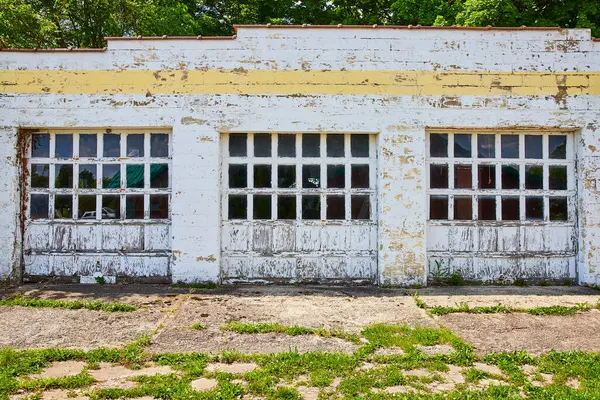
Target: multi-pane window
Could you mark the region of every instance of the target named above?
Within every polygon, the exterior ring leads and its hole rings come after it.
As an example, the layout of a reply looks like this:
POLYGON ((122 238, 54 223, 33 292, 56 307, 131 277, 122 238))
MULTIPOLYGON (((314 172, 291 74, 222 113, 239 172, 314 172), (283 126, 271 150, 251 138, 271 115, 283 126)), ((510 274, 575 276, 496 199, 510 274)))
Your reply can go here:
POLYGON ((37 133, 31 135, 31 152, 28 165, 30 174, 29 191, 29 219, 78 220, 156 220, 169 219, 170 187, 170 135, 166 133, 136 132, 120 133, 102 132, 79 133, 63 132, 37 133))
POLYGON ((288 133, 232 133, 225 137, 223 181, 225 185, 224 218, 230 220, 331 220, 346 221, 375 220, 374 206, 376 181, 374 136, 366 134, 315 133, 292 134, 288 133))
POLYGON ((575 194, 573 144, 572 134, 559 133, 457 133, 432 132, 428 136, 428 176, 429 220, 530 221, 571 221, 573 217, 573 208, 575 194))

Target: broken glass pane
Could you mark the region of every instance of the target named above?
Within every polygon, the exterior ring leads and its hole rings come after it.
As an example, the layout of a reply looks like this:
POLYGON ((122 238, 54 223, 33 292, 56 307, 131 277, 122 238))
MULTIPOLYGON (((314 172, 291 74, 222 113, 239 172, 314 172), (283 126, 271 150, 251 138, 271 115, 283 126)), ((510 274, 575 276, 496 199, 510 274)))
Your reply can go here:
POLYGON ((326 136, 327 148, 327 157, 345 157, 344 142, 344 134, 329 134, 326 136))
POLYGON ((79 134, 79 157, 97 157, 97 134, 79 134))
POLYGON ((296 165, 278 165, 278 188, 296 188, 296 165))
POLYGON ((49 142, 50 136, 49 134, 32 134, 32 157, 49 157, 49 150, 50 146, 49 142))
POLYGON ((532 159, 542 159, 542 135, 525 135, 525 158, 532 159))
POLYGON ((326 218, 329 220, 341 220, 345 219, 345 196, 334 195, 336 196, 327 196, 326 200, 327 204, 326 213, 326 218))
POLYGON ((271 199, 272 199, 271 195, 253 195, 253 220, 266 220, 271 219, 271 199))
POLYGON ((519 158, 519 135, 501 135, 501 157, 511 159, 515 158, 519 158))
POLYGON ((151 146, 150 151, 151 149, 151 157, 168 157, 169 153, 169 134, 151 134, 151 140, 150 144, 151 146))
POLYGON ((55 188, 73 188, 73 164, 55 164, 55 188))
POLYGON ((454 165, 454 187, 458 189, 465 189, 463 188, 471 189, 473 185, 472 180, 472 165, 454 165))
POLYGON ((369 188, 369 165, 351 165, 351 188, 369 188))
POLYGON ((358 195, 351 197, 351 219, 356 220, 366 220, 370 219, 370 200, 368 195, 358 195))
POLYGON ((520 183, 520 174, 518 165, 503 165, 501 170, 502 178, 501 176, 502 182, 502 189, 519 189, 520 183))
POLYGON ((79 188, 84 189, 91 189, 96 188, 97 184, 97 168, 95 164, 79 164, 79 188))
POLYGON ((168 168, 168 164, 150 164, 150 188, 168 188, 169 186, 168 168))
POLYGON ((102 179, 102 187, 109 189, 117 189, 121 187, 120 178, 120 164, 103 164, 102 168, 103 172, 102 179))
POLYGON ((31 164, 31 188, 49 188, 49 164, 31 164))
POLYGON ((564 221, 568 220, 568 203, 566 197, 550 197, 549 201, 550 221, 564 221))
POLYGON ((495 158, 495 134, 477 134, 477 140, 478 158, 495 158))
POLYGON ((327 188, 345 188, 345 165, 327 165, 327 188))
POLYGON ((430 220, 448 220, 448 196, 430 196, 429 203, 430 220))
POLYGON ((272 178, 271 171, 272 173, 271 165, 254 165, 254 188, 272 188, 272 178))
POLYGON ((525 170, 526 174, 525 179, 525 189, 543 189, 543 167, 538 165, 526 165, 525 170))
POLYGON ((47 219, 49 214, 49 199, 47 194, 31 194, 30 207, 30 219, 47 219))
POLYGON ((320 215, 320 196, 311 195, 302 196, 302 219, 312 220, 317 220, 321 218, 320 215))
POLYGON ((481 197, 481 195, 478 199, 478 220, 496 220, 496 197, 481 197))
POLYGON ((55 157, 60 158, 73 158, 73 134, 57 134, 55 137, 55 157))
POLYGON ((126 195, 126 219, 144 219, 144 195, 126 195))
POLYGON ((229 153, 230 157, 246 157, 247 153, 247 133, 234 133, 229 135, 229 153))
POLYGON ((430 134, 430 157, 448 157, 448 134, 438 134, 432 133, 434 134, 430 134))
POLYGON ((247 195, 229 195, 228 202, 228 219, 232 220, 239 219, 247 219, 247 195))
POLYGON ((229 188, 247 188, 247 164, 230 164, 228 173, 229 175, 229 188))
POLYGON ((526 220, 543 220, 544 216, 543 197, 526 197, 526 220))
POLYGON ((566 159, 566 135, 551 135, 547 138, 549 138, 549 159, 566 159))
POLYGON ((278 134, 278 157, 296 157, 296 135, 292 134, 278 134))
POLYGON ((290 220, 296 219, 296 196, 278 196, 278 219, 283 220, 287 219, 290 220))
POLYGON ((350 136, 351 140, 351 157, 369 157, 369 134, 354 134, 350 136))
POLYGON ((320 188, 320 165, 302 165, 302 188, 320 188))
POLYGON ((144 134, 127 134, 127 157, 133 157, 131 158, 140 157, 144 157, 144 134))
POLYGON ((73 199, 71 195, 56 195, 54 202, 54 211, 56 219, 71 219, 73 216, 72 212, 73 208, 73 199))
POLYGON ((501 198, 502 216, 502 220, 520 220, 520 202, 519 197, 513 196, 504 196, 501 198))
POLYGON ((96 195, 80 195, 78 199, 78 219, 95 220, 96 218, 96 195))
POLYGON ((150 219, 168 219, 169 201, 169 195, 165 194, 150 195, 150 219))
POLYGON ((144 164, 127 164, 126 169, 126 180, 127 188, 144 188, 144 164))
POLYGON ((448 188, 448 165, 441 165, 431 164, 430 167, 430 188, 448 188))
POLYGON ((567 190, 567 166, 549 166, 549 190, 567 190))
POLYGON ((103 134, 103 157, 120 157, 120 144, 121 134, 103 134))
POLYGON ((102 198, 102 208, 101 219, 120 219, 120 196, 116 195, 103 195, 102 198))
POLYGON ((472 157, 471 150, 471 134, 454 134, 454 157, 461 157, 468 158, 472 157))
POLYGON ((265 133, 258 133, 254 135, 254 157, 271 157, 271 151, 272 143, 271 134, 265 133))
POLYGON ((496 184, 495 165, 478 165, 478 189, 496 189, 496 184))
POLYGON ((471 196, 454 196, 454 220, 472 220, 472 200, 471 196))
POLYGON ((320 134, 302 134, 302 157, 320 157, 320 134))

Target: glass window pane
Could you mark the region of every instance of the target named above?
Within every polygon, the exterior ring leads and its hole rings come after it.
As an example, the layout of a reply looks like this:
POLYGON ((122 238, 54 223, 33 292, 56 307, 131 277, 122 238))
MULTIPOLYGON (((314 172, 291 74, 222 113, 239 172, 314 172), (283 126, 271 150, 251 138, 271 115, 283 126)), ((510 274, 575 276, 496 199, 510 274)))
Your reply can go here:
POLYGON ((549 159, 566 159, 566 135, 549 135, 549 159))
POLYGON ((56 195, 54 202, 54 209, 55 219, 71 219, 73 216, 73 200, 72 195, 56 195))
POLYGON ((246 157, 247 153, 247 133, 234 133, 229 135, 229 153, 230 157, 246 157))
POLYGON ((471 196, 455 196, 454 201, 454 220, 472 220, 472 200, 471 196))
POLYGON ((73 188, 73 164, 55 164, 55 188, 73 188))
POLYGON ((549 166, 549 190, 567 190, 567 166, 549 166))
POLYGON ((73 158, 73 134, 56 134, 55 137, 55 157, 60 158, 73 158))
POLYGON ((292 134, 278 134, 278 157, 296 157, 296 135, 292 134))
POLYGON ((351 157, 369 157, 369 134, 354 134, 350 136, 351 138, 351 157))
POLYGON ((144 219, 144 195, 126 195, 126 219, 144 219))
POLYGON ((296 165, 278 165, 278 188, 296 188, 296 165))
POLYGON ((120 144, 121 134, 103 134, 103 157, 120 157, 120 144))
POLYGON ((120 178, 120 164, 103 164, 102 168, 103 172, 102 179, 102 187, 109 189, 117 189, 121 187, 120 178))
POLYGON ((338 194, 333 196, 327 196, 326 201, 326 218, 329 220, 345 220, 345 198, 343 195, 339 196, 338 194))
POLYGON ((131 158, 140 157, 144 157, 144 140, 145 134, 127 134, 127 157, 133 157, 131 158))
POLYGON ((229 195, 228 202, 228 219, 232 220, 239 219, 247 219, 247 199, 246 195, 229 195))
POLYGON ((478 220, 496 220, 496 197, 478 197, 478 220))
POLYGON ((502 220, 520 220, 520 202, 519 197, 513 196, 501 197, 502 216, 502 220))
POLYGON ((277 207, 278 211, 278 219, 282 220, 286 219, 291 220, 296 219, 296 196, 278 196, 278 203, 277 207))
POLYGON ((302 165, 302 188, 320 188, 320 165, 302 165))
POLYGON ((496 189, 496 182, 495 165, 478 165, 478 189, 496 189))
POLYGON ((448 188, 448 165, 439 165, 431 164, 430 167, 430 188, 448 188))
POLYGON ((430 157, 448 157, 448 134, 438 134, 434 133, 430 135, 430 157))
POLYGON ((430 220, 448 220, 448 196, 430 196, 429 203, 429 210, 430 220))
POLYGON ((369 188, 369 165, 351 165, 351 188, 369 188))
POLYGON ((501 135, 501 158, 519 158, 519 135, 501 135))
POLYGON ((542 159, 543 154, 542 153, 542 135, 525 135, 525 158, 532 159, 542 159))
POLYGON ((502 182, 502 189, 519 189, 520 185, 520 174, 518 165, 503 165, 501 170, 502 178, 501 176, 502 182))
POLYGON ((272 169, 271 165, 254 165, 254 188, 272 188, 272 169))
POLYGON ((92 189, 97 187, 97 168, 95 164, 79 164, 79 189, 92 189))
POLYGON ((471 150, 471 134, 454 134, 454 157, 464 157, 468 158, 472 157, 471 150))
POLYGON ((351 219, 356 220, 366 220, 370 219, 370 200, 368 195, 362 195, 358 196, 351 196, 351 219))
POLYGON ((271 157, 271 153, 272 141, 271 134, 267 133, 259 133, 254 135, 254 157, 271 157))
POLYGON ((78 198, 78 218, 81 219, 92 220, 96 219, 96 195, 80 195, 78 198))
POLYGON ((312 195, 308 195, 306 196, 302 196, 302 219, 312 220, 316 220, 320 219, 320 196, 312 195))
POLYGON ((49 215, 49 199, 47 194, 31 194, 30 207, 30 219, 47 219, 49 215))
POLYGON ((229 188, 247 188, 247 164, 230 164, 228 174, 229 172, 229 188))
POLYGON ((150 195, 150 219, 168 219, 169 199, 169 195, 165 194, 161 194, 159 195, 150 195))
POLYGON ((454 187, 460 189, 466 188, 471 189, 472 187, 472 165, 454 165, 454 187))
POLYGON ((150 164, 150 188, 169 188, 169 168, 168 164, 150 164))
POLYGON ((31 188, 49 188, 49 164, 31 164, 31 188))
POLYGON ((320 134, 302 134, 302 157, 320 157, 320 134))
POLYGON ((49 157, 50 139, 50 134, 32 134, 32 157, 49 157))
POLYGON ((102 198, 102 206, 101 219, 120 219, 120 196, 116 195, 103 195, 102 198))
POLYGON ((328 134, 326 139, 327 143, 327 157, 345 157, 344 144, 344 134, 328 134))
POLYGON ((327 165, 327 188, 345 188, 345 165, 327 165))
POLYGON ((526 165, 525 170, 526 174, 525 179, 525 189, 543 189, 543 167, 536 165, 526 165))
POLYGON ((126 169, 126 188, 144 188, 144 164, 127 164, 126 169))
POLYGON ((169 134, 156 134, 152 133, 151 136, 150 147, 151 153, 151 157, 168 157, 169 153, 169 134))
POLYGON ((495 158, 495 134, 477 134, 477 140, 478 158, 495 158))
POLYGON ((543 220, 544 216, 543 201, 543 197, 526 197, 526 220, 543 220))
POLYGON ((97 157, 97 134, 79 134, 79 157, 97 157))
POLYGON ((271 219, 271 199, 272 199, 271 195, 253 195, 253 219, 258 220, 266 220, 271 219))
POLYGON ((568 220, 568 203, 566 197, 550 197, 549 202, 550 220, 553 221, 557 220, 564 221, 568 220))

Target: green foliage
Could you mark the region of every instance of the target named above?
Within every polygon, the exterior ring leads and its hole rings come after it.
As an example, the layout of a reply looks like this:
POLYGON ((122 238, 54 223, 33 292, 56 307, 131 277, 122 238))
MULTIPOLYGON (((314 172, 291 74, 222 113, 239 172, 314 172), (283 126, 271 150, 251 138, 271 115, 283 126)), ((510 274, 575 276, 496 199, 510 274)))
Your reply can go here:
POLYGON ((50 299, 42 299, 27 297, 20 295, 16 295, 4 299, 0 299, 0 306, 18 306, 38 308, 48 307, 53 308, 80 309, 84 309, 109 312, 129 312, 137 310, 135 306, 128 304, 116 302, 92 301, 83 301, 79 300, 71 301, 56 300, 50 299))
POLYGON ((206 328, 207 327, 198 322, 191 325, 190 328, 196 330, 205 330, 206 328))
POLYGON ((600 308, 600 304, 594 307, 587 303, 580 303, 574 306, 552 306, 528 308, 512 307, 499 304, 494 306, 485 306, 471 307, 466 303, 458 303, 455 307, 443 306, 436 306, 432 307, 428 310, 431 315, 446 315, 452 313, 492 314, 501 313, 511 313, 518 312, 527 313, 533 315, 547 315, 568 316, 573 315, 579 312, 589 311, 593 308, 600 308))
POLYGON ((278 323, 248 323, 233 321, 221 326, 221 330, 232 331, 243 334, 274 333, 278 333, 292 336, 307 335, 314 335, 324 337, 337 337, 357 344, 361 342, 357 335, 351 334, 339 329, 311 328, 296 325, 292 326, 289 326, 278 323))
POLYGON ((179 282, 180 283, 173 283, 171 286, 175 288, 179 288, 200 289, 214 289, 219 288, 217 284, 213 282, 200 282, 192 283, 188 284, 179 282))

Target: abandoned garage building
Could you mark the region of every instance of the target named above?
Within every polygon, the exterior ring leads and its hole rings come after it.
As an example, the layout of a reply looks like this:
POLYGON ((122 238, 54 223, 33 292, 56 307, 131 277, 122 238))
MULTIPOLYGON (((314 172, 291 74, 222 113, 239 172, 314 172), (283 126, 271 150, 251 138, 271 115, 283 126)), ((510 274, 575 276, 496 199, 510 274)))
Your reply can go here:
POLYGON ((600 285, 600 44, 587 29, 352 26, 265 26, 237 26, 234 37, 144 37, 108 38, 107 49, 0 50, 0 273, 3 279, 34 281, 51 278, 79 282, 150 281, 239 283, 244 282, 327 282, 409 286, 452 276, 483 283, 510 283, 519 280, 600 285))

